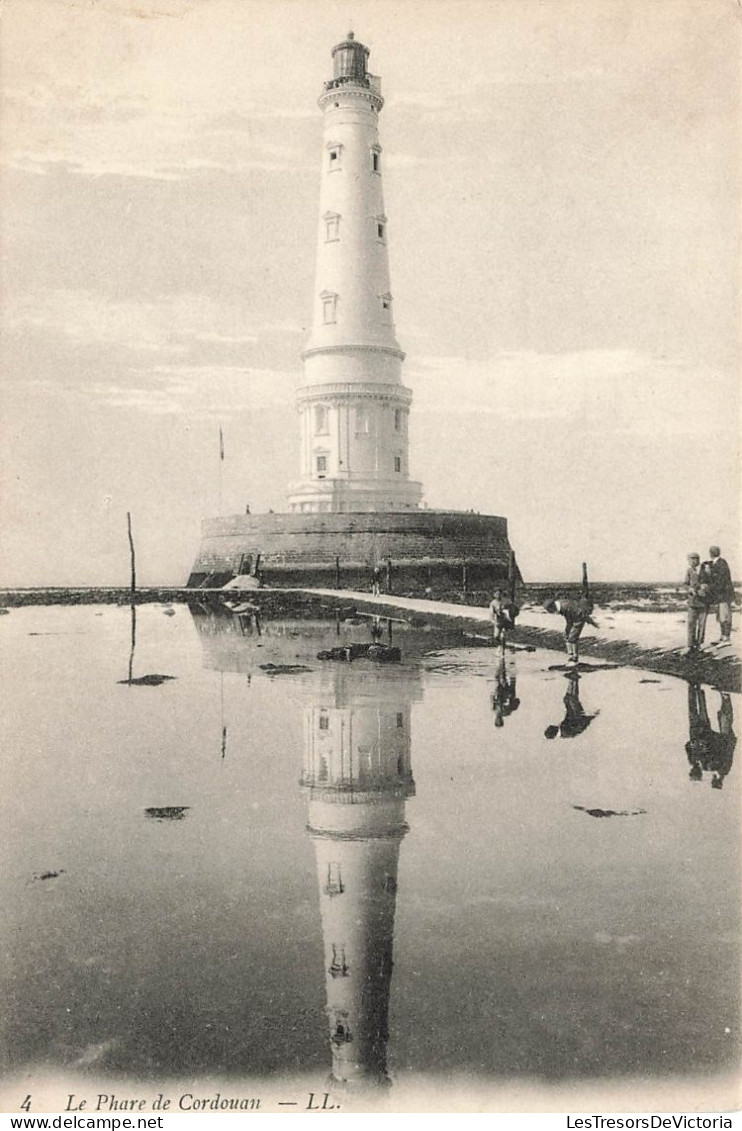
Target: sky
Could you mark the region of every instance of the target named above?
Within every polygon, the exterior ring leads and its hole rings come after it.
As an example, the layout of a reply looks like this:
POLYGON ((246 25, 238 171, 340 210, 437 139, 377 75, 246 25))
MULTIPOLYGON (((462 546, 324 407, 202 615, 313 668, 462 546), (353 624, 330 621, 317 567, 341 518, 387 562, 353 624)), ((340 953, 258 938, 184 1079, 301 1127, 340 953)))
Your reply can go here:
POLYGON ((127 511, 132 517, 140 584, 183 584, 197 552, 201 518, 220 513, 284 509, 288 485, 298 474, 298 418, 293 403, 312 304, 322 131, 317 99, 331 71, 331 49, 350 29, 371 48, 369 70, 382 76, 385 198, 397 335, 407 355, 402 378, 414 392, 409 461, 429 507, 504 515, 526 580, 577 580, 584 559, 594 580, 679 580, 689 552, 720 543, 736 577, 742 576, 739 548, 739 35, 742 7, 736 0, 351 0, 138 0, 3 0, 0 142, 3 339, 0 585, 112 585, 128 583, 127 511))

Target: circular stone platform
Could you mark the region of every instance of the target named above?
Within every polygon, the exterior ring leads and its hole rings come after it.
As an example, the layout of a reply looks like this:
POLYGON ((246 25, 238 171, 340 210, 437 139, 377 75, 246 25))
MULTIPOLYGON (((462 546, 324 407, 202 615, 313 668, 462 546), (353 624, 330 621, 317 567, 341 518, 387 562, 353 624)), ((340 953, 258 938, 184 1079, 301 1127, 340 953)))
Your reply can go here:
POLYGON ((189 588, 221 586, 234 577, 257 572, 266 584, 289 586, 368 587, 371 571, 377 565, 382 568, 386 591, 423 592, 429 588, 486 589, 507 576, 510 553, 506 518, 467 512, 421 510, 408 512, 274 514, 236 515, 203 520, 201 548, 188 580, 189 588))

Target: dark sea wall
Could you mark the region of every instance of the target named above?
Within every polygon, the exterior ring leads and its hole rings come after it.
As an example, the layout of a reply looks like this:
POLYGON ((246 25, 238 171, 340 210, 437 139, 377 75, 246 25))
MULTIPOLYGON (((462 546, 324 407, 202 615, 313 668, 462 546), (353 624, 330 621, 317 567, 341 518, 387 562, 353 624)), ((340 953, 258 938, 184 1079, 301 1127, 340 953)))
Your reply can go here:
POLYGON ((479 592, 507 576, 510 548, 506 518, 472 513, 419 510, 415 512, 240 515, 209 519, 203 521, 201 547, 188 582, 189 587, 214 586, 241 574, 250 574, 257 567, 264 584, 282 585, 368 587, 373 565, 381 566, 383 586, 396 592, 424 592, 427 588, 479 592))

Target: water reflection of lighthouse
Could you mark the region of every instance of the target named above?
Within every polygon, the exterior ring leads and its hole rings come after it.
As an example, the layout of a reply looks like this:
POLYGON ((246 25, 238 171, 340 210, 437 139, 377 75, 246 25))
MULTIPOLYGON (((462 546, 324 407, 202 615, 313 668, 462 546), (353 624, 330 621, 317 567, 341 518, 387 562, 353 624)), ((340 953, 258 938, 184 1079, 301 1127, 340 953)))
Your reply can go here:
POLYGON ((417 675, 399 669, 365 670, 336 668, 315 705, 305 707, 305 740, 302 784, 308 796, 308 832, 315 846, 323 930, 327 1001, 332 1057, 332 1082, 351 1088, 388 1086, 387 1063, 388 1020, 399 851, 406 830, 405 802, 415 792, 410 761, 410 704, 418 689, 417 675))

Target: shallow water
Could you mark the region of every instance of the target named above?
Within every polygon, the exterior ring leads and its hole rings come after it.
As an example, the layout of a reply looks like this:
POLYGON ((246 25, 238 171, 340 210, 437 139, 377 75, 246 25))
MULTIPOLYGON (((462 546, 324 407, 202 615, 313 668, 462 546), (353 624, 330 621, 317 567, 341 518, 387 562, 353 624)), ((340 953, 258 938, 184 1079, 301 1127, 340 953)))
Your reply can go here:
POLYGON ((6 1071, 85 1072, 141 1079, 309 1074, 373 1083, 435 1073, 558 1081, 709 1074, 734 1069, 739 1057, 739 805, 733 763, 738 699, 631 669, 593 671, 574 681, 553 668, 562 658, 546 651, 513 654, 499 671, 491 648, 441 649, 433 636, 396 629, 402 664, 319 662, 318 650, 369 637, 368 626, 290 622, 258 625, 248 616, 194 615, 183 605, 170 617, 154 606, 138 608, 135 655, 128 608, 18 609, 2 622, 3 684, 12 710, 3 717, 6 782, 1 804, 8 851, 2 885, 6 1071), (175 677, 152 685, 126 682, 147 675, 175 677), (310 670, 268 671, 267 663, 310 670))

